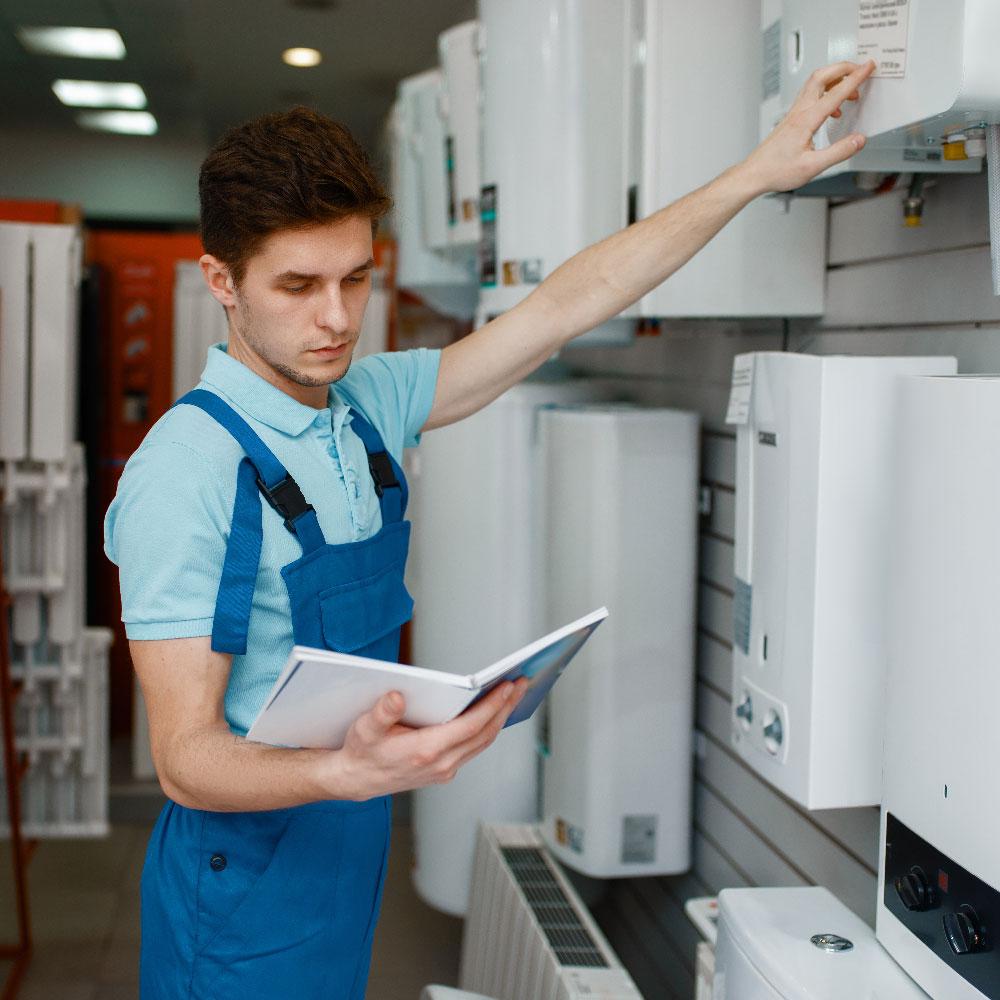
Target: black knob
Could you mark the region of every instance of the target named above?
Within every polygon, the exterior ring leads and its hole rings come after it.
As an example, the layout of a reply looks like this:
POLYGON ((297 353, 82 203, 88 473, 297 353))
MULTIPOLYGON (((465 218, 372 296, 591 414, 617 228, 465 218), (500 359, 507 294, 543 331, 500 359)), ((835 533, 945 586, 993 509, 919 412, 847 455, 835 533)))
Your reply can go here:
POLYGON ((901 901, 907 910, 914 911, 925 911, 935 908, 937 904, 937 894, 918 865, 910 869, 909 873, 896 878, 894 882, 895 889, 901 901))
POLYGON ((944 931, 952 950, 958 955, 972 954, 986 950, 987 945, 985 931, 973 907, 967 904, 962 904, 957 912, 945 914, 943 918, 944 931))

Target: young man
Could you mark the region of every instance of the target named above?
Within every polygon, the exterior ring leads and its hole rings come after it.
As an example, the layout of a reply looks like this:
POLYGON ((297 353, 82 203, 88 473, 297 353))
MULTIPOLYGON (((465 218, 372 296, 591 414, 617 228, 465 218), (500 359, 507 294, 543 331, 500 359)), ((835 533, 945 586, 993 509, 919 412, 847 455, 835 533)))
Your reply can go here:
POLYGON ((211 348, 201 384, 156 424, 128 464, 106 522, 106 552, 121 568, 123 617, 149 714, 153 755, 168 802, 152 835, 143 876, 141 986, 144 999, 363 998, 385 867, 391 793, 447 780, 494 740, 522 692, 508 683, 450 723, 415 731, 401 725, 403 698, 391 693, 356 721, 340 751, 295 750, 258 745, 243 738, 294 642, 395 660, 400 629, 413 607, 402 581, 408 541, 401 453, 422 431, 444 426, 478 411, 544 362, 566 342, 618 313, 680 267, 749 202, 765 192, 794 189, 862 147, 864 138, 854 135, 821 152, 812 148, 812 135, 868 77, 874 66, 839 63, 813 75, 785 120, 749 158, 689 196, 577 255, 551 275, 522 304, 442 352, 416 351, 371 357, 350 366, 370 288, 373 228, 389 205, 362 152, 344 128, 304 108, 258 120, 228 132, 206 159, 200 177, 204 279, 229 316, 229 343, 211 348))

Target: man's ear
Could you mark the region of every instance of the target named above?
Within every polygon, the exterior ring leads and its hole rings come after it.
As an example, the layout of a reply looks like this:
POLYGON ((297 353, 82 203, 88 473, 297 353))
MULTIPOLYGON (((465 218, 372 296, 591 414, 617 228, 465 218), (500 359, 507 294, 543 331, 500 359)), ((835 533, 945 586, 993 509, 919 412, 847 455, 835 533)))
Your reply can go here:
POLYGON ((204 254, 199 260, 203 276, 210 291, 214 298, 227 309, 235 305, 235 286, 228 266, 211 254, 204 254))

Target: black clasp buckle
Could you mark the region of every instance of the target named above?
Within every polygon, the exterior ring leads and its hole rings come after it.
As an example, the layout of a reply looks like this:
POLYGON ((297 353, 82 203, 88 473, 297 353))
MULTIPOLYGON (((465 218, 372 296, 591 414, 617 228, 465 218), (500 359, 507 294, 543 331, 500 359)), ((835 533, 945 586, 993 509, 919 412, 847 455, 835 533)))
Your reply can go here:
POLYGON ((368 454, 369 467, 377 496, 381 499, 385 490, 391 488, 401 488, 392 467, 391 459, 386 451, 368 454))
POLYGON ((287 476, 273 487, 269 488, 261 478, 257 478, 257 486, 269 504, 284 520, 284 525, 289 532, 295 533, 293 522, 304 513, 315 510, 312 506, 306 502, 299 486, 291 476, 287 476))

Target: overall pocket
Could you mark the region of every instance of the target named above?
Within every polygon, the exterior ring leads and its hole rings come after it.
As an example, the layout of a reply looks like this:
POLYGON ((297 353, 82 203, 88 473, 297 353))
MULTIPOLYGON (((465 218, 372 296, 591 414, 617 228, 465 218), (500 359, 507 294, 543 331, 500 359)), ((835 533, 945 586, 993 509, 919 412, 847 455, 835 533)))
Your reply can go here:
POLYGON ((328 648, 338 652, 363 654, 364 649, 400 627, 412 617, 413 601, 405 586, 402 566, 394 564, 369 577, 328 588, 319 594, 320 611, 323 636, 328 648))

